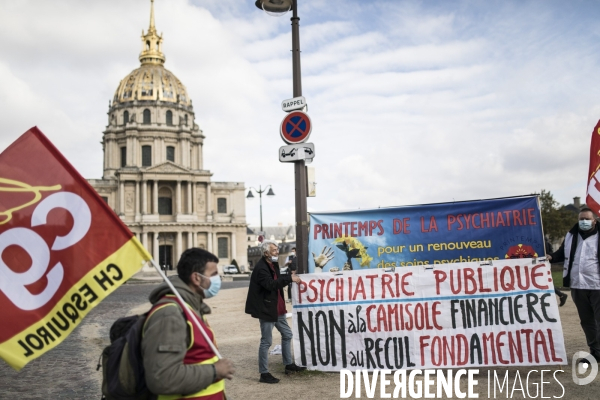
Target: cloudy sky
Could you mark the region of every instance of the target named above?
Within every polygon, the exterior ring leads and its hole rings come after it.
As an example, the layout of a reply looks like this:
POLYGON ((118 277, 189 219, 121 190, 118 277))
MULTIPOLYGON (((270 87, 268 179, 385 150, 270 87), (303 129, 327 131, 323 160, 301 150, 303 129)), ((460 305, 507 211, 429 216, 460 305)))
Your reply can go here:
MULTIPOLYGON (((591 131, 600 117, 600 4, 595 1, 492 1, 300 0, 303 94, 307 99, 314 130, 309 140, 316 146, 317 197, 308 199, 309 211, 357 209, 511 196, 550 190, 561 204, 571 203, 574 196, 585 196, 591 131)), ((271 17, 256 8, 253 0, 156 0, 156 25, 164 40, 165 65, 186 85, 194 105, 196 121, 205 134, 205 168, 211 170, 215 181, 242 181, 247 187, 271 184, 277 196, 263 200, 264 225, 294 222, 294 166, 278 162, 278 148, 284 144, 277 131, 284 115, 280 102, 292 96, 290 15, 271 17)), ((148 27, 150 0, 0 0, 0 152, 30 127, 37 125, 86 178, 99 178, 102 174, 102 151, 100 143, 107 120, 108 103, 122 78, 139 66, 140 32, 148 27)), ((247 222, 258 226, 258 200, 246 201, 247 222)))

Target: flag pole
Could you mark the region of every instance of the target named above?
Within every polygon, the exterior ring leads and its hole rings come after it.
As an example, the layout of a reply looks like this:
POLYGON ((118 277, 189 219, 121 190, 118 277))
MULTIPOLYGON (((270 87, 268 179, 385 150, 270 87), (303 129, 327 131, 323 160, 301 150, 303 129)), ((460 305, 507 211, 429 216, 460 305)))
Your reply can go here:
MULTIPOLYGON (((220 353, 212 341, 208 336, 203 327, 200 323, 195 313, 187 307, 183 307, 186 314, 199 329, 202 335, 218 358, 219 359, 223 359, 220 353)), ((181 304, 186 305, 186 303, 178 292, 175 288, 171 281, 169 280, 160 267, 153 259, 149 260, 160 275, 181 303, 181 304)))

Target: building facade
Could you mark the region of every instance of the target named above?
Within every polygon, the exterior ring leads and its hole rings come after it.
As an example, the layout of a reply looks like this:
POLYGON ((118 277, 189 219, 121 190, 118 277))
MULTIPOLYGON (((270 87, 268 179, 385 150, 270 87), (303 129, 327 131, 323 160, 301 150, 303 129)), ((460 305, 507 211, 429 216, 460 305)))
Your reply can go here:
POLYGON ((260 245, 261 241, 260 239, 273 241, 279 244, 289 242, 295 242, 296 238, 295 225, 281 225, 273 227, 264 227, 262 232, 259 227, 247 227, 247 246, 248 248, 260 245))
POLYGON ((204 134, 196 123, 192 102, 185 87, 178 78, 164 67, 165 57, 162 51, 162 36, 157 35, 152 2, 149 29, 142 37, 142 51, 139 57, 141 65, 121 81, 109 106, 107 127, 103 134, 104 169, 102 179, 88 179, 90 183, 139 239, 161 265, 175 266, 182 251, 192 247, 206 248, 220 258, 219 266, 229 264, 234 258, 240 266, 247 265, 244 182, 211 182, 212 173, 204 167, 203 158, 204 134))
POLYGON ((295 227, 293 225, 285 226, 281 225, 274 227, 264 227, 262 232, 258 226, 254 228, 250 227, 247 228, 247 251, 248 267, 246 270, 252 270, 254 265, 259 261, 262 256, 262 250, 260 246, 263 241, 268 240, 278 243, 279 253, 279 265, 284 266, 287 257, 290 255, 291 251, 296 245, 295 227))

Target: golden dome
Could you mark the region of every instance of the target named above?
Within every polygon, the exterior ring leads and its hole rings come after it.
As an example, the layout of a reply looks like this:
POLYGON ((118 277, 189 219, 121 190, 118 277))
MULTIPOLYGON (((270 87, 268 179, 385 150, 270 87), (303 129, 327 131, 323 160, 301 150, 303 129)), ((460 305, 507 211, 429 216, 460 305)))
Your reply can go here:
POLYGON ((158 100, 166 102, 178 103, 186 106, 191 104, 186 88, 176 76, 160 64, 149 64, 142 64, 142 66, 134 70, 121 81, 114 95, 113 103, 124 103, 136 100, 147 100, 154 101, 158 100))
POLYGON ((164 68, 165 57, 162 51, 162 35, 158 36, 154 22, 154 15, 153 0, 151 0, 151 11, 149 28, 146 34, 142 31, 142 51, 140 54, 139 59, 142 65, 133 71, 121 81, 115 93, 113 100, 113 104, 131 102, 135 100, 162 101, 176 103, 188 106, 191 105, 186 88, 174 74, 164 68))

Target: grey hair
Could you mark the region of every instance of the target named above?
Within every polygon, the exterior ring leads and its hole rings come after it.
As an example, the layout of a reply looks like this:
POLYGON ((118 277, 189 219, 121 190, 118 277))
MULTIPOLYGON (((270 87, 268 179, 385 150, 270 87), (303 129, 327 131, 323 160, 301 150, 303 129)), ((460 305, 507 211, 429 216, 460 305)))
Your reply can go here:
POLYGON ((260 246, 261 250, 261 254, 265 254, 263 253, 270 251, 269 246, 272 244, 278 247, 278 245, 276 242, 269 240, 264 240, 260 246))

